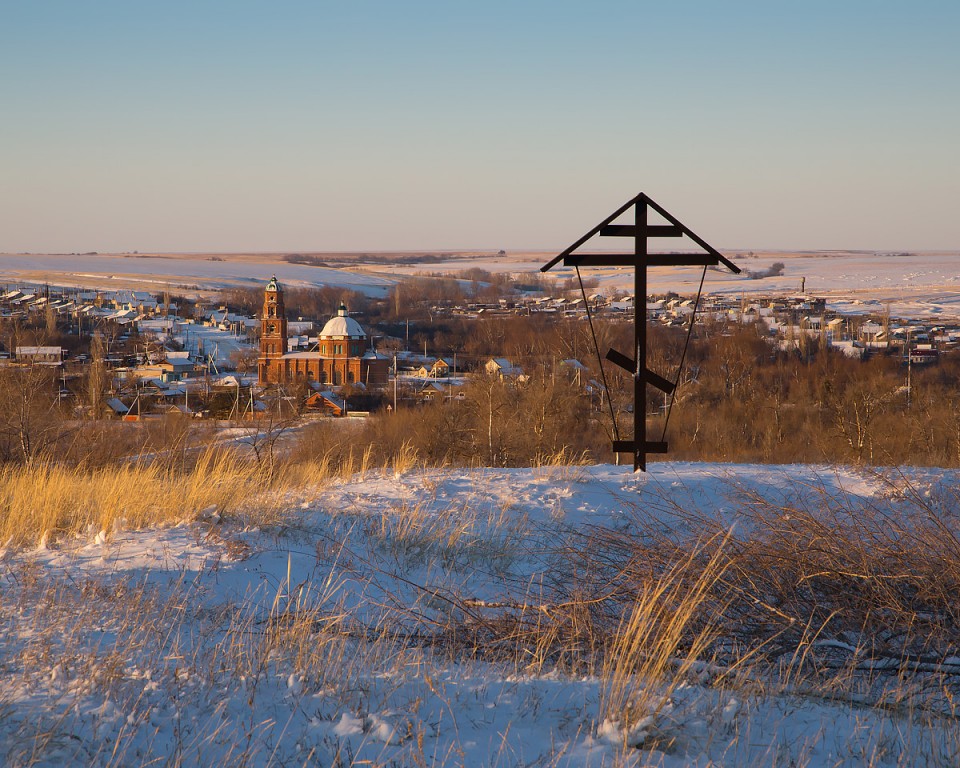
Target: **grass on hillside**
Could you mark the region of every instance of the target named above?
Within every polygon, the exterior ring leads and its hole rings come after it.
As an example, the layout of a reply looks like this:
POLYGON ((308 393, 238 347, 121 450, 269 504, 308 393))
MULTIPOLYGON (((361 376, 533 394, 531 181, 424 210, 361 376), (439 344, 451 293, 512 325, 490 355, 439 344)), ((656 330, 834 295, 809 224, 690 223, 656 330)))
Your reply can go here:
MULTIPOLYGON (((691 514, 685 518, 688 535, 672 538, 645 524, 641 509, 630 528, 600 526, 582 531, 531 531, 504 507, 481 515, 455 501, 439 511, 434 496, 419 504, 396 504, 365 523, 366 559, 351 559, 381 586, 418 568, 453 573, 475 568, 509 581, 523 534, 537 535, 555 570, 522 601, 478 602, 451 586, 406 584, 449 604, 445 620, 408 612, 405 633, 388 616, 364 624, 341 602, 335 576, 320 584, 293 584, 289 575, 273 592, 205 614, 200 631, 187 623, 198 611, 188 582, 163 597, 140 583, 42 580, 27 560, 14 567, 16 590, 0 600, 0 615, 12 637, 28 637, 18 646, 10 640, 25 680, 59 675, 65 690, 103 690, 118 701, 132 697, 131 668, 174 690, 189 678, 213 690, 243 689, 253 703, 259 687, 288 675, 315 690, 348 690, 371 673, 432 679, 432 665, 480 660, 507 667, 513 675, 576 674, 598 679, 600 699, 595 734, 615 733, 627 764, 632 750, 669 749, 677 736, 680 687, 695 683, 754 702, 773 695, 825 697, 880 708, 926 729, 957 718, 960 633, 960 538, 955 520, 956 498, 930 498, 896 477, 888 490, 901 504, 853 508, 843 500, 812 492, 791 505, 775 504, 741 489, 736 500, 744 523, 732 532, 691 514), (110 629, 112 644, 91 647, 87 636, 91 625, 110 629)), ((266 465, 232 451, 208 449, 189 467, 144 462, 85 470, 45 462, 0 470, 1 537, 11 547, 85 534, 219 517, 242 525, 289 522, 304 499, 318 495, 330 481, 367 473, 402 476, 417 467, 417 454, 407 446, 382 467, 371 467, 369 453, 266 465)), ((30 765, 60 736, 61 723, 23 724, 17 762, 30 765)), ((254 720, 232 724, 230 762, 266 762, 254 720)), ((558 483, 581 483, 583 469, 546 457, 536 472, 558 483)), ((960 756, 960 735, 952 742, 930 735, 928 756, 932 765, 960 756)), ((411 718, 404 748, 411 764, 428 764, 417 719, 411 718)), ((200 755, 225 733, 201 730, 179 747, 184 755, 200 755)), ((112 764, 135 762, 131 744, 148 720, 130 723, 130 741, 115 744, 112 764)), ((748 739, 733 723, 724 739, 748 739)))

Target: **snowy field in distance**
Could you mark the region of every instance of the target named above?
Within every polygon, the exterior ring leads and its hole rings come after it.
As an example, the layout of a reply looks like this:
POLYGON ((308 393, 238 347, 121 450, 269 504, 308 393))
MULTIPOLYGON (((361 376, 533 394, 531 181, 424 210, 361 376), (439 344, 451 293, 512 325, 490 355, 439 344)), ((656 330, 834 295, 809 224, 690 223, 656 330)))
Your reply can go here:
MULTIPOLYGON (((286 285, 303 287, 328 285, 356 290, 371 296, 383 296, 396 281, 419 275, 455 275, 472 268, 522 275, 539 273, 540 267, 556 255, 548 252, 515 252, 501 256, 465 252, 450 255, 448 260, 429 253, 419 262, 415 254, 405 254, 393 264, 389 254, 372 254, 367 258, 354 254, 310 254, 322 261, 328 257, 331 267, 317 267, 289 263, 279 254, 176 254, 132 255, 88 254, 82 255, 0 254, 0 284, 15 284, 19 281, 91 288, 133 288, 158 292, 167 289, 192 292, 214 291, 232 287, 260 287, 273 273, 286 285)), ((707 271, 704 292, 740 296, 797 294, 802 286, 808 295, 826 298, 829 308, 848 314, 881 314, 888 306, 893 317, 923 319, 934 322, 960 320, 960 251, 898 254, 851 251, 789 252, 745 251, 727 254, 744 270, 762 275, 778 262, 783 264, 782 275, 756 279, 715 270, 707 271)), ((661 267, 650 270, 650 292, 695 295, 702 271, 696 267, 661 267)), ((583 268, 583 277, 596 280, 599 292, 633 291, 632 272, 627 268, 597 268, 583 268)), ((548 274, 555 279, 575 278, 573 268, 558 266, 548 274)))
MULTIPOLYGON (((780 261, 784 266, 782 275, 755 279, 715 270, 708 271, 704 286, 705 293, 743 295, 782 295, 799 293, 803 282, 807 294, 827 298, 830 305, 843 312, 879 313, 889 304, 893 316, 938 319, 960 319, 960 252, 935 252, 900 254, 848 251, 799 252, 753 251, 745 250, 737 252, 727 251, 726 255, 745 271, 763 273, 780 261)), ((515 252, 502 257, 472 257, 420 264, 406 264, 393 270, 395 274, 412 274, 418 272, 457 273, 468 268, 479 268, 494 272, 535 273, 556 255, 549 252, 515 252)), ((674 292, 683 295, 696 295, 702 270, 698 267, 666 268, 650 269, 649 289, 651 293, 674 292)), ((582 268, 582 277, 597 280, 599 291, 633 291, 632 271, 628 268, 582 268)), ((546 274, 557 279, 575 278, 575 269, 559 265, 546 274)))
MULTIPOLYGON (((312 254, 332 265, 326 268, 292 264, 276 254, 244 255, 173 254, 163 255, 0 255, 0 285, 26 281, 85 287, 209 291, 232 287, 259 287, 274 272, 283 283, 294 286, 339 286, 382 297, 393 283, 415 275, 455 275, 472 268, 516 274, 534 274, 556 254, 548 252, 517 252, 499 256, 463 252, 438 261, 433 253, 421 262, 404 253, 402 263, 391 264, 387 254, 374 254, 366 260, 343 261, 345 254, 312 254)), ((706 293, 743 296, 796 294, 804 284, 806 294, 826 298, 830 307, 846 313, 881 313, 888 305, 893 316, 945 320, 960 320, 960 251, 899 254, 846 251, 797 252, 745 251, 727 253, 745 272, 764 273, 779 261, 784 267, 781 275, 756 279, 713 270, 708 271, 704 287, 706 293)), ((696 294, 702 270, 693 267, 651 269, 650 293, 696 294)), ((627 268, 583 268, 583 277, 597 280, 600 292, 632 291, 632 272, 627 268)), ((556 279, 575 278, 574 269, 559 266, 547 274, 556 279)))
POLYGON ((210 290, 238 287, 261 287, 274 273, 284 284, 302 287, 326 285, 353 289, 373 296, 383 296, 395 281, 387 277, 362 274, 347 270, 295 264, 267 255, 256 256, 232 255, 120 255, 98 254, 70 255, 22 255, 0 254, 0 283, 14 283, 18 281, 49 282, 59 285, 92 288, 135 288, 157 292, 167 289, 210 290))
MULTIPOLYGON (((852 507, 901 503, 887 482, 865 470, 712 464, 654 463, 646 476, 613 466, 527 469, 429 470, 393 474, 373 473, 334 483, 301 502, 294 518, 270 527, 246 528, 209 514, 205 520, 157 530, 101 532, 28 552, 0 552, 4 586, 0 599, 4 666, 0 666, 0 763, 37 765, 244 764, 254 765, 661 766, 835 766, 956 765, 960 740, 954 719, 923 721, 908 707, 872 707, 869 703, 756 686, 720 687, 692 680, 669 693, 627 750, 617 724, 600 717, 602 679, 523 671, 533 664, 453 661, 415 641, 386 644, 382 639, 451 621, 456 598, 480 605, 534 600, 562 563, 564 536, 596 524, 627 532, 642 518, 675 538, 684 536, 680 509, 735 525, 750 494, 784 505, 841 498, 852 507), (301 643, 271 646, 271 638, 307 614, 301 643), (429 531, 453 524, 458 536, 434 540, 429 531)), ((909 476, 919 493, 935 496, 958 482, 956 472, 916 470, 909 476)), ((956 508, 943 518, 955 527, 956 508)))

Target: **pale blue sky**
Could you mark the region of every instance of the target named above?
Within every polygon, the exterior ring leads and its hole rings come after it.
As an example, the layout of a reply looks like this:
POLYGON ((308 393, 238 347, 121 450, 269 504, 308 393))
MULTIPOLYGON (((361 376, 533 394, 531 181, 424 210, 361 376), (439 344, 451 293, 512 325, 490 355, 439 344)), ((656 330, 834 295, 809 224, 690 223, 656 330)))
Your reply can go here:
POLYGON ((533 2, 102 2, 0 1, 0 251, 445 249, 466 248, 562 248, 639 190, 647 192, 714 245, 724 248, 960 249, 960 3, 954 2, 533 2))

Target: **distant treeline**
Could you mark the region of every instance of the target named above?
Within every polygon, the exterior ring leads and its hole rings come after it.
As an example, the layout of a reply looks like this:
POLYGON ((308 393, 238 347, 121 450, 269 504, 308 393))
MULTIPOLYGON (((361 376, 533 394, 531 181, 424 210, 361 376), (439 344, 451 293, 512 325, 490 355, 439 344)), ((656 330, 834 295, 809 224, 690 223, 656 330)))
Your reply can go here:
POLYGON ((435 254, 388 254, 382 253, 328 254, 322 256, 318 255, 293 253, 283 257, 288 263, 320 267, 334 267, 345 264, 364 263, 382 263, 386 265, 433 263, 441 262, 461 258, 467 259, 472 258, 473 254, 466 256, 452 252, 435 254))

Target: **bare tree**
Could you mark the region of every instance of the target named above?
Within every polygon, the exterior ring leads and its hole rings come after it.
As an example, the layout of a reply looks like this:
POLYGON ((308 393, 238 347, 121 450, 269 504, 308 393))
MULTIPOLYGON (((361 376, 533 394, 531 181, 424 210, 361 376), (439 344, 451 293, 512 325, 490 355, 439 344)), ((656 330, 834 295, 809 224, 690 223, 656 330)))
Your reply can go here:
POLYGON ((897 389, 881 379, 851 382, 838 397, 832 399, 830 403, 834 426, 851 449, 857 462, 863 462, 865 452, 869 453, 871 463, 874 458, 873 426, 878 417, 885 412, 896 395, 897 389))
POLYGON ((255 371, 257 366, 258 352, 255 348, 237 348, 230 353, 229 359, 235 370, 241 373, 245 373, 249 371, 255 371))
POLYGON ((87 402, 90 418, 97 419, 102 415, 104 396, 108 386, 108 377, 105 365, 105 346, 102 335, 95 331, 90 344, 90 361, 87 373, 87 402))
POLYGON ((56 369, 46 366, 35 365, 0 369, 0 389, 5 395, 5 407, 0 410, 0 458, 7 461, 17 461, 29 464, 50 450, 69 433, 58 409, 57 390, 59 383, 56 369))

